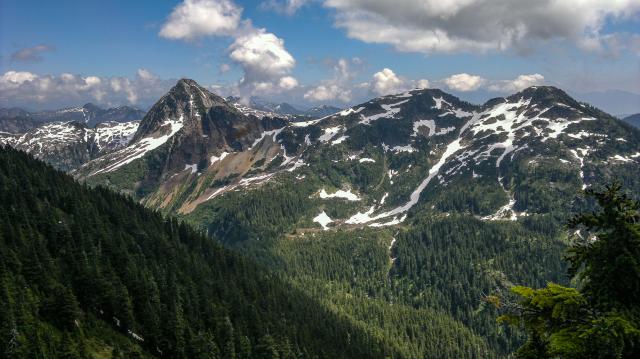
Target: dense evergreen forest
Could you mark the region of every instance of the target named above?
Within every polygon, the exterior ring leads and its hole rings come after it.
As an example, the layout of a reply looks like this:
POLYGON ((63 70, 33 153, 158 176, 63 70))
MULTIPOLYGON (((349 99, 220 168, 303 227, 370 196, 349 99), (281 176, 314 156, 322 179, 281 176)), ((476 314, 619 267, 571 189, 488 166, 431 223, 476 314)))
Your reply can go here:
MULTIPOLYGON (((533 215, 516 222, 487 222, 463 211, 446 214, 423 205, 404 225, 394 228, 365 228, 325 231, 309 230, 308 215, 316 212, 310 197, 319 184, 295 185, 285 179, 248 193, 238 192, 205 206, 184 219, 208 232, 208 237, 180 221, 145 208, 130 199, 106 189, 87 187, 20 152, 7 149, 0 150, 0 298, 1 352, 10 357, 136 357, 257 358, 507 358, 524 343, 526 349, 539 327, 508 325, 522 323, 517 313, 502 322, 495 322, 499 311, 488 299, 518 285, 542 287, 549 281, 560 283, 534 293, 542 297, 570 283, 563 254, 570 242, 564 222, 570 215, 559 210, 549 214, 533 215)), ((352 204, 339 202, 324 209, 339 218, 352 204)), ((458 208, 459 197, 438 199, 439 208, 458 208)), ((573 207, 595 209, 596 202, 578 198, 573 207)), ((474 195, 461 187, 460 197, 474 195)), ((531 304, 525 298, 518 308, 531 304)))
POLYGON ((102 188, 88 188, 77 183, 70 177, 16 150, 5 148, 0 150, 0 339, 0 353, 6 357, 19 358, 160 357, 221 358, 366 358, 404 357, 397 347, 355 324, 346 315, 327 309, 317 301, 271 273, 228 250, 184 224, 143 207, 126 197, 102 188))
MULTIPOLYGON (((348 228, 331 231, 314 231, 306 218, 318 210, 312 199, 313 194, 321 184, 313 180, 313 169, 305 173, 308 181, 294 184, 285 179, 248 192, 235 192, 203 205, 186 218, 195 224, 202 226, 229 246, 238 248, 266 266, 279 271, 297 287, 317 298, 336 313, 347 313, 352 320, 371 333, 378 333, 398 346, 406 357, 492 358, 507 357, 520 346, 524 339, 523 333, 496 322, 495 309, 481 300, 484 296, 503 291, 515 284, 542 286, 548 281, 567 285, 566 266, 561 257, 570 239, 562 223, 570 217, 567 211, 532 215, 518 221, 483 221, 471 213, 451 211, 448 215, 425 204, 402 225, 394 228, 348 228)), ((438 199, 438 207, 457 208, 460 198, 473 197, 474 188, 460 188, 457 196, 438 199)), ((352 203, 335 201, 323 207, 332 219, 345 216, 352 203)), ((580 199, 573 206, 589 207, 580 199)))

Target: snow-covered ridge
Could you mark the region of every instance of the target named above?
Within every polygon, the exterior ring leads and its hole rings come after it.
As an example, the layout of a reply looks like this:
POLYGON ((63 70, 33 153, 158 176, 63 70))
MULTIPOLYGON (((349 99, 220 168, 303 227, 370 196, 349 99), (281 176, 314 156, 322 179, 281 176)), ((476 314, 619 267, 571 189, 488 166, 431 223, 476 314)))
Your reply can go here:
MULTIPOLYGON (((184 115, 182 115, 177 119, 168 119, 164 121, 154 133, 147 137, 143 138, 128 146, 108 156, 109 159, 116 158, 117 160, 98 170, 91 174, 92 175, 103 173, 110 172, 143 156, 147 153, 161 146, 170 138, 176 134, 184 126, 184 115)), ((104 159, 97 159, 100 161, 104 159)))
MULTIPOLYGON (((485 159, 495 156, 494 149, 502 149, 502 153, 496 158, 496 167, 499 168, 502 161, 509 155, 528 146, 522 139, 527 138, 542 142, 552 139, 558 139, 561 133, 566 133, 570 125, 596 119, 586 116, 580 116, 579 112, 572 119, 562 118, 554 118, 545 115, 552 107, 541 109, 531 106, 531 99, 522 97, 516 103, 507 101, 498 104, 484 111, 473 113, 470 118, 460 130, 458 138, 447 144, 445 149, 440 156, 438 162, 429 169, 428 175, 411 194, 409 200, 404 204, 385 212, 375 214, 375 205, 365 212, 358 212, 344 222, 348 224, 364 224, 376 222, 370 225, 383 225, 380 220, 393 217, 392 223, 402 219, 397 217, 408 211, 419 201, 420 195, 436 176, 440 177, 440 170, 447 163, 458 164, 446 172, 450 175, 460 168, 467 166, 467 161, 476 164, 485 159), (481 141, 495 134, 502 134, 506 139, 495 142, 484 143, 481 141)), ((512 199, 505 207, 500 209, 495 215, 486 219, 502 218, 510 213, 509 219, 514 219, 515 213, 512 209, 515 203, 512 199)), ((414 135, 421 126, 428 127, 430 135, 435 133, 435 123, 430 120, 423 120, 414 122, 414 135)), ((435 102, 434 108, 441 109, 452 105, 439 97, 435 102)), ((611 159, 626 162, 632 158, 619 156, 611 159)), ((385 151, 393 149, 395 153, 403 148, 392 148, 383 145, 385 151)), ((582 157, 573 152, 580 160, 582 167, 582 157)))
POLYGON ((23 150, 36 156, 48 154, 53 154, 57 148, 76 145, 82 145, 86 147, 95 146, 99 152, 121 148, 127 145, 138 128, 139 122, 135 121, 123 123, 111 122, 99 124, 96 128, 88 128, 81 124, 70 121, 68 122, 54 122, 46 123, 27 132, 21 135, 11 135, 10 145, 23 150))

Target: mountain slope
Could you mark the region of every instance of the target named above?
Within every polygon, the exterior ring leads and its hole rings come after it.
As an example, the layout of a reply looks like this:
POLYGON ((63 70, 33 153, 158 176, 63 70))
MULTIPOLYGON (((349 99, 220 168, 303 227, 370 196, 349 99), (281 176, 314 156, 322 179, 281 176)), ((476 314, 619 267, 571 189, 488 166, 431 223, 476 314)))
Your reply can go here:
MULTIPOLYGON (((542 194, 525 179, 541 163, 561 171, 568 181, 556 194, 568 200, 600 175, 610 176, 615 169, 627 170, 637 163, 640 153, 638 131, 632 131, 611 116, 577 102, 560 90, 549 87, 536 87, 506 98, 495 99, 482 106, 474 106, 438 90, 417 90, 376 99, 321 119, 298 122, 242 115, 221 98, 211 97, 199 112, 192 110, 186 91, 175 100, 174 90, 155 105, 136 135, 132 145, 114 154, 87 164, 80 172, 91 183, 102 183, 137 194, 148 205, 188 213, 201 204, 234 190, 259 186, 275 177, 308 181, 319 180, 317 191, 322 191, 322 185, 339 190, 354 191, 353 195, 361 200, 351 201, 352 213, 346 218, 329 218, 334 225, 380 226, 400 223, 408 212, 425 198, 422 193, 429 187, 428 198, 436 202, 447 197, 448 189, 466 181, 486 189, 484 203, 473 208, 459 208, 490 219, 515 218, 534 212, 547 212, 552 209, 528 200, 542 194), (321 178, 328 170, 341 172, 341 177, 321 178), (202 131, 208 127, 217 129, 211 135, 202 131), (130 163, 144 156, 142 163, 130 163), (170 112, 157 112, 160 107, 170 112), (135 180, 127 179, 132 172, 135 180)), ((189 83, 200 97, 206 93, 194 83, 189 83)), ((627 175, 624 180, 637 182, 627 175)))
POLYGON ((279 117, 291 120, 303 120, 316 119, 330 115, 339 112, 340 109, 332 106, 324 105, 305 110, 301 110, 288 103, 282 103, 278 104, 269 102, 253 97, 249 99, 249 103, 245 103, 238 97, 231 96, 224 99, 246 115, 254 115, 258 117, 279 117))
MULTIPOLYGON (((90 354, 87 343, 101 341, 105 350, 116 344, 96 331, 96 323, 129 338, 128 342, 120 337, 119 344, 134 349, 138 344, 150 355, 168 357, 195 357, 201 355, 247 358, 261 358, 272 352, 282 357, 337 358, 360 358, 405 357, 394 344, 357 328, 341 315, 335 314, 283 281, 175 220, 164 217, 106 189, 89 189, 76 183, 69 177, 20 152, 8 148, 0 150, 0 271, 2 305, 0 309, 0 336, 13 340, 0 342, 3 352, 12 357, 30 357, 36 354, 60 358, 63 353, 90 354)), ((466 333, 453 331, 451 340, 466 333)))
POLYGON ((273 135, 286 123, 283 119, 245 115, 223 99, 211 93, 191 80, 180 80, 176 86, 153 106, 142 121, 129 146, 86 164, 79 172, 78 177, 86 178, 92 183, 99 183, 125 190, 143 197, 153 194, 146 199, 162 207, 176 199, 180 194, 175 188, 183 183, 211 178, 218 179, 247 172, 253 164, 261 162, 272 153, 280 151, 280 146, 253 146, 266 136, 273 135), (234 164, 217 172, 218 163, 230 153, 234 164))
POLYGON ((124 123, 112 122, 101 123, 90 129, 84 124, 76 122, 51 122, 38 125, 22 134, 0 133, 0 145, 8 145, 31 154, 35 157, 51 164, 58 169, 66 171, 74 170, 90 160, 126 146, 131 139, 138 126, 138 121, 124 123))
MULTIPOLYGON (((640 132, 600 111, 577 102, 555 87, 537 87, 478 106, 467 104, 438 90, 419 90, 375 99, 324 119, 285 127, 276 138, 286 148, 289 156, 299 156, 305 165, 291 172, 279 170, 265 182, 246 186, 229 184, 184 216, 231 246, 238 246, 259 260, 282 271, 301 288, 391 337, 398 339, 419 310, 435 310, 450 316, 484 339, 492 351, 482 356, 506 357, 520 345, 520 335, 496 324, 495 315, 482 299, 488 295, 502 292, 513 284, 542 285, 549 281, 567 284, 561 254, 571 236, 562 225, 573 212, 590 207, 580 195, 581 189, 619 179, 633 193, 640 193, 640 132), (305 143, 294 153, 296 140, 305 143), (408 310, 401 315, 394 311, 402 307, 408 310), (388 313, 379 321, 377 312, 388 313)), ((420 357, 434 356, 430 338, 416 334, 407 344, 420 357)))

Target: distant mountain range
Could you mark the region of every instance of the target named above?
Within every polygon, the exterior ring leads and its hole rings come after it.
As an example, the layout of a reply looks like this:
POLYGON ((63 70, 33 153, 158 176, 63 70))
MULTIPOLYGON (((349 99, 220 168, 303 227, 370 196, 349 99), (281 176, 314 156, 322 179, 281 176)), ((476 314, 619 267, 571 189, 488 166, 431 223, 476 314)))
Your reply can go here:
POLYGON ((640 113, 635 114, 622 117, 622 120, 631 124, 637 127, 640 127, 640 113))
MULTIPOLYGON (((112 121, 100 123, 92 128, 83 123, 72 121, 65 122, 54 122, 38 123, 32 128, 22 133, 0 133, 0 145, 9 145, 15 148, 26 152, 37 158, 47 162, 60 170, 69 171, 73 170, 90 160, 111 152, 127 145, 137 130, 139 121, 121 122, 112 121)), ((24 121, 29 119, 19 119, 16 121, 24 121)))
MULTIPOLYGON (((74 170, 91 160, 127 146, 136 133, 141 118, 145 117, 145 112, 136 108, 126 106, 104 109, 88 102, 85 106, 35 112, 29 112, 20 108, 0 108, 0 145, 7 144, 31 154, 35 157, 45 161, 64 171, 74 170)), ((327 116, 341 110, 330 106, 321 106, 302 111, 286 103, 275 104, 253 97, 249 106, 241 105, 239 98, 231 97, 226 101, 242 114, 263 119, 275 119, 293 121, 302 121, 327 116)))
POLYGON ((292 118, 299 117, 320 118, 339 112, 341 109, 333 106, 323 105, 310 108, 305 110, 301 110, 290 104, 286 103, 275 103, 269 102, 257 97, 250 98, 248 104, 243 103, 239 97, 230 96, 224 99, 226 100, 240 110, 248 114, 250 113, 259 116, 283 116, 292 118))
POLYGON ((21 133, 29 130, 43 123, 54 122, 66 122, 73 121, 84 124, 89 127, 95 127, 97 124, 105 122, 127 122, 140 120, 144 117, 145 112, 137 108, 126 106, 104 109, 92 103, 88 103, 80 107, 72 107, 55 110, 49 110, 34 112, 30 112, 20 108, 0 108, 0 132, 21 133))

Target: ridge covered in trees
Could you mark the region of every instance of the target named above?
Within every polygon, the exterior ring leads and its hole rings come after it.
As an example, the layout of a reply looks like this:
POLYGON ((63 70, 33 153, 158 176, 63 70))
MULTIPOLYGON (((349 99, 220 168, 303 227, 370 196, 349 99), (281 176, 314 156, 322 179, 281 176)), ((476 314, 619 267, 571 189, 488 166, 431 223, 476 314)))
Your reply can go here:
POLYGON ((142 357, 147 356, 205 358, 366 358, 401 357, 391 345, 355 326, 345 317, 330 311, 274 274, 266 271, 182 223, 145 208, 131 199, 102 188, 91 188, 78 184, 70 177, 21 152, 7 148, 0 148, 0 306, 0 352, 3 356, 19 358, 88 358, 100 352, 107 356, 142 357))

